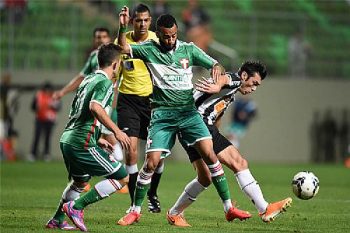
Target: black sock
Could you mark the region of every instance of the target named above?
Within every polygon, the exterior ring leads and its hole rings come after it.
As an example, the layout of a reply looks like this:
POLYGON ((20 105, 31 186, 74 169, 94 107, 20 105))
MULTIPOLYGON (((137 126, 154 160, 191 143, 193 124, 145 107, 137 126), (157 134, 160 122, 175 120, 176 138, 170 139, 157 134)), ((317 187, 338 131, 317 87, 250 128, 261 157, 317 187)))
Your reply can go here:
POLYGON ((147 196, 157 196, 157 191, 160 181, 162 174, 163 173, 154 173, 152 177, 151 184, 150 183, 150 188, 147 194, 149 195, 147 196))
POLYGON ((129 174, 129 181, 128 185, 129 193, 131 201, 131 207, 133 204, 134 196, 136 185, 137 178, 138 174, 138 172, 131 174, 129 174))

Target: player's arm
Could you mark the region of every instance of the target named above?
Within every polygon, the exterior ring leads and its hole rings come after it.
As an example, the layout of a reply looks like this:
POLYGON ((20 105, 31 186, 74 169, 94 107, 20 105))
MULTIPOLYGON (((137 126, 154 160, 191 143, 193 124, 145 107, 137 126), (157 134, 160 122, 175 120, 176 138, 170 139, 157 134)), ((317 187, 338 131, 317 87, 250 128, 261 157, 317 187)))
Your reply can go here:
POLYGON ((125 149, 129 148, 130 144, 130 140, 128 136, 117 127, 106 112, 102 106, 98 103, 94 101, 91 101, 89 107, 90 110, 100 123, 102 124, 113 133, 116 138, 121 144, 124 149, 125 149))
POLYGON ((54 92, 53 96, 54 97, 52 98, 56 100, 61 98, 65 95, 71 92, 76 90, 79 86, 83 80, 84 79, 84 75, 80 74, 76 76, 73 79, 61 89, 54 92))
POLYGON ((122 53, 130 54, 131 53, 131 49, 129 45, 126 40, 126 36, 127 28, 130 18, 129 14, 129 10, 128 7, 124 6, 119 14, 119 28, 117 40, 117 45, 119 46, 122 53))

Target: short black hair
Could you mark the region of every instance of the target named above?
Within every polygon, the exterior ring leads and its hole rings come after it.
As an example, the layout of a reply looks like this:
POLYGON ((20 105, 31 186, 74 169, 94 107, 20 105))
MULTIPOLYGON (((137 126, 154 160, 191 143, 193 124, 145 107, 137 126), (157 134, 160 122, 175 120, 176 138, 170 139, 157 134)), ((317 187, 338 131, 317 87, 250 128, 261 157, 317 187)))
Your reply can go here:
POLYGON ((98 63, 100 68, 104 68, 110 66, 120 54, 120 50, 118 46, 112 43, 107 43, 109 44, 102 45, 99 47, 98 52, 98 63))
POLYGON ((245 61, 239 69, 238 72, 239 76, 241 75, 244 70, 248 75, 248 77, 254 76, 254 73, 258 73, 260 76, 262 80, 267 76, 267 70, 265 65, 259 61, 245 61))
POLYGON ((141 3, 137 5, 133 8, 132 14, 132 18, 135 18, 137 13, 141 13, 148 12, 151 16, 151 13, 149 7, 146 5, 141 3))
POLYGON ((109 29, 108 29, 104 27, 96 27, 95 29, 94 27, 93 33, 93 37, 95 37, 97 31, 98 32, 106 32, 109 36, 110 34, 110 33, 109 29))
POLYGON ((177 24, 176 20, 172 15, 168 14, 163 14, 159 16, 156 22, 156 31, 160 31, 160 27, 171 28, 175 25, 177 26, 177 24))

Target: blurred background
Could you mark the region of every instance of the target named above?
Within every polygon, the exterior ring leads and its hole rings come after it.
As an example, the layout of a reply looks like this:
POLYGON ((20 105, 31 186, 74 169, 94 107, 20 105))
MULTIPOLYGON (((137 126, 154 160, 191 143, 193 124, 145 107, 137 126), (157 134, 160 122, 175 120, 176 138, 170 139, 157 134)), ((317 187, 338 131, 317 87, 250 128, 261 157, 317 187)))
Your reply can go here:
MULTIPOLYGON (((350 156, 349 136, 350 108, 350 0, 325 1, 307 0, 225 0, 208 1, 182 0, 172 1, 142 1, 149 6, 154 20, 162 13, 172 13, 179 23, 179 39, 193 42, 224 65, 227 70, 236 71, 242 62, 249 59, 258 59, 267 65, 269 75, 260 88, 248 99, 241 99, 250 103, 248 110, 237 106, 232 106, 225 115, 221 128, 222 132, 238 145, 243 155, 251 161, 297 163, 315 162, 342 163, 350 156)), ((118 26, 117 13, 125 4, 131 8, 141 1, 114 0, 0 0, 1 19, 0 36, 1 90, 1 160, 27 160, 30 153, 34 134, 35 114, 32 110, 32 101, 38 91, 48 82, 53 89, 60 88, 72 79, 82 68, 92 48, 92 32, 95 27, 107 27, 115 38, 118 26)), ((58 112, 52 138, 51 158, 55 160, 61 159, 58 141, 66 122, 73 94, 62 97, 62 106, 58 112)), ((172 159, 186 160, 187 156, 177 144, 173 151, 172 159)), ((196 70, 196 76, 209 75, 202 70, 196 70)), ((237 100, 242 98, 237 93, 237 100)))

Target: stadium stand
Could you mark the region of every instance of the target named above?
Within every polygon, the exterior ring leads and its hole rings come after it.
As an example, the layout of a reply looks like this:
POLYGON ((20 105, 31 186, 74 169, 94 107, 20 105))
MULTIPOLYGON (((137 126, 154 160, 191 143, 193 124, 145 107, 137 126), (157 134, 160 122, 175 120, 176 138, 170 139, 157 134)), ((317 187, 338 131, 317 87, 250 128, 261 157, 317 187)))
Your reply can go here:
MULTIPOLYGON (((306 38, 312 46, 312 53, 308 62, 307 71, 310 77, 315 78, 329 77, 349 78, 350 66, 350 53, 346 52, 350 50, 350 17, 350 5, 345 1, 279 1, 269 0, 261 1, 257 0, 235 1, 207 1, 199 1, 201 5, 207 9, 212 19, 211 24, 215 40, 237 51, 239 57, 236 66, 247 58, 261 59, 269 66, 272 73, 276 76, 286 76, 288 69, 287 45, 289 39, 296 27, 302 27, 306 38)), ((99 23, 110 25, 111 30, 115 25, 111 21, 111 12, 92 16, 85 13, 87 7, 83 8, 78 4, 54 0, 50 1, 29 1, 28 10, 22 23, 15 27, 5 22, 1 22, 1 67, 5 68, 11 65, 17 69, 79 69, 85 60, 81 53, 88 49, 91 43, 90 38, 91 29, 99 23), (40 52, 39 48, 44 49, 45 53, 40 52)), ((173 14, 180 20, 184 3, 180 1, 168 1, 173 14)), ((227 67, 231 67, 230 60, 224 57, 219 51, 209 51, 227 67)), ((134 1, 114 1, 115 5, 127 3, 131 6, 134 1)), ((96 7, 86 1, 85 4, 91 8, 96 7)))

